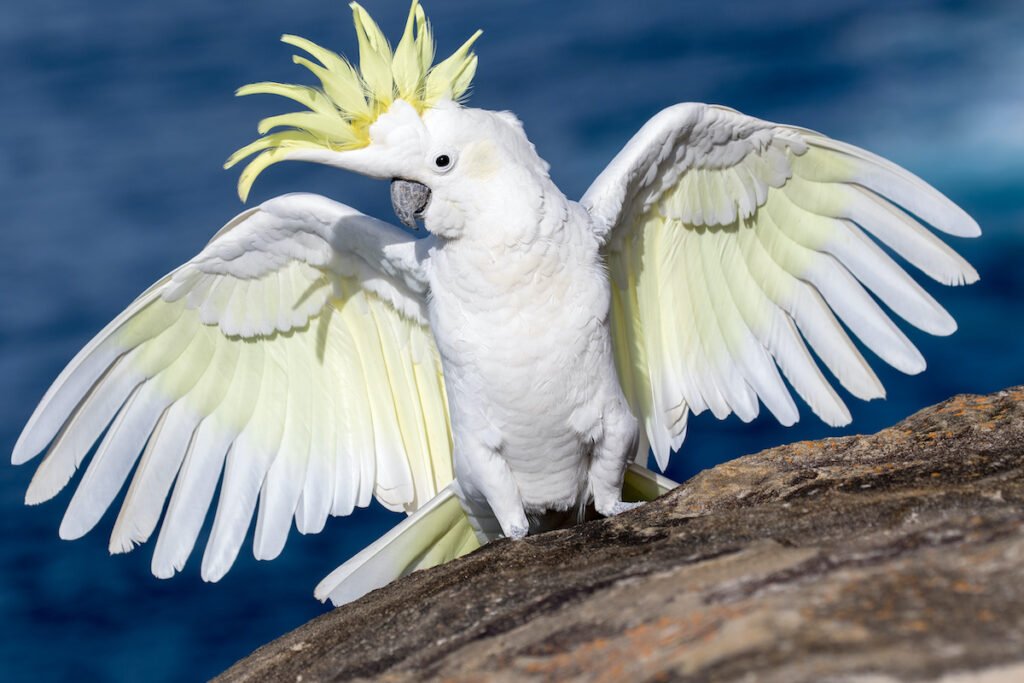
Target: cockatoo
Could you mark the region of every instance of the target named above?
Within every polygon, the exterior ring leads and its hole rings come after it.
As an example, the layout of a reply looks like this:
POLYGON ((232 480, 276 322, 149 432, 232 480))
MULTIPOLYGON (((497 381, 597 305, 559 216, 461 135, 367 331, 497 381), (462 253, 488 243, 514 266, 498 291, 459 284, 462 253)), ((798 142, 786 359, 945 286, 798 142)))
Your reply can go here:
POLYGON ((95 525, 132 475, 110 538, 111 553, 127 552, 159 530, 151 567, 157 577, 169 577, 184 567, 219 486, 220 493, 200 572, 213 582, 229 571, 255 514, 254 554, 271 560, 283 549, 293 518, 300 533, 319 532, 329 515, 344 516, 376 499, 385 507, 410 513, 407 520, 324 579, 315 595, 341 604, 410 571, 459 556, 490 540, 572 522, 590 505, 601 515, 614 515, 660 492, 673 484, 643 467, 651 450, 661 470, 683 441, 690 413, 754 419, 762 403, 785 426, 798 421, 798 408, 785 381, 827 425, 846 425, 851 414, 819 367, 819 360, 848 392, 862 400, 883 397, 883 387, 845 329, 891 366, 912 375, 926 368, 923 357, 877 302, 928 334, 949 335, 956 322, 879 244, 947 286, 974 282, 977 272, 922 224, 962 238, 980 235, 977 222, 923 180, 878 156, 806 129, 766 122, 720 106, 692 103, 674 105, 649 119, 577 202, 560 192, 514 114, 470 108, 463 103, 477 66, 473 37, 435 66, 432 30, 416 0, 394 51, 364 8, 352 3, 360 59, 357 69, 337 54, 296 36, 284 35, 320 86, 256 83, 237 93, 283 95, 308 109, 260 121, 258 140, 236 152, 225 166, 255 155, 240 175, 242 201, 263 168, 286 159, 315 162, 390 181, 395 215, 411 229, 421 222, 430 235, 422 239, 326 197, 294 193, 271 199, 232 218, 197 256, 158 281, 93 339, 57 378, 29 420, 12 454, 16 464, 47 451, 27 491, 27 504, 44 502, 65 487, 99 441, 60 527, 61 538, 78 539, 95 525))

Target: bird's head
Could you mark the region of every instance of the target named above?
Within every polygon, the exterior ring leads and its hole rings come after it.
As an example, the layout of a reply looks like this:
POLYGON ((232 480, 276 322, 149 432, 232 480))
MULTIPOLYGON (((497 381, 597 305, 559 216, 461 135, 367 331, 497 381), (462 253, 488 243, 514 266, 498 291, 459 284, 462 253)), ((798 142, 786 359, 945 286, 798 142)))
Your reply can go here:
POLYGON ((461 106, 476 70, 477 57, 469 50, 482 32, 478 31, 448 58, 435 65, 432 32, 418 0, 413 0, 403 35, 394 51, 366 10, 356 3, 351 4, 359 47, 358 69, 339 55, 296 36, 285 35, 282 40, 309 53, 318 63, 297 55, 293 61, 310 69, 320 79, 320 88, 276 83, 259 83, 241 87, 237 94, 276 94, 304 104, 309 110, 265 118, 258 127, 261 138, 234 153, 225 165, 226 169, 255 154, 239 177, 239 194, 244 202, 257 176, 270 165, 285 160, 312 161, 353 171, 372 177, 391 180, 392 203, 399 219, 410 228, 421 218, 429 230, 449 238, 461 235, 467 212, 500 211, 507 200, 506 184, 494 180, 513 180, 515 174, 547 175, 547 165, 537 155, 517 118, 511 114, 461 106))

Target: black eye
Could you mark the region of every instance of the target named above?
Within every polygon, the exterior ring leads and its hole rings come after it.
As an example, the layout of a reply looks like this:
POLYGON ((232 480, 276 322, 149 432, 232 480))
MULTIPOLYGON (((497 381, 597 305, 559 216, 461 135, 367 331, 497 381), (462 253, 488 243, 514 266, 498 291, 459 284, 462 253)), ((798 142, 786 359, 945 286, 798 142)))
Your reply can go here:
POLYGON ((435 165, 439 168, 444 168, 448 167, 451 162, 449 155, 442 154, 435 158, 435 165))

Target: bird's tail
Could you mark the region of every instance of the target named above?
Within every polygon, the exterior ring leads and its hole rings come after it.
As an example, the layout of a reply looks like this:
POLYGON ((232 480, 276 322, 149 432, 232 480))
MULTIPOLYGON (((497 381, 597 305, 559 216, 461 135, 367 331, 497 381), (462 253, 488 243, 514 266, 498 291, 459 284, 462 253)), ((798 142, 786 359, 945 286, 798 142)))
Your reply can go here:
MULTIPOLYGON (((500 528, 490 509, 466 508, 460 501, 456 482, 452 482, 436 496, 386 534, 336 569, 316 586, 315 595, 321 602, 330 599, 335 606, 343 605, 414 571, 437 566, 464 555, 501 536, 500 528)), ((623 498, 628 501, 650 501, 676 487, 676 482, 636 464, 629 464, 624 477, 623 498)))
POLYGON ((630 463, 625 472, 623 483, 623 500, 629 502, 647 502, 655 499, 677 487, 678 483, 641 465, 634 463, 630 463))
POLYGON ((501 534, 492 532, 487 534, 474 527, 470 517, 463 509, 456 492, 457 483, 453 482, 423 506, 383 536, 336 569, 319 583, 315 590, 315 597, 321 601, 329 599, 336 606, 343 605, 414 571, 440 565, 468 553, 501 534))

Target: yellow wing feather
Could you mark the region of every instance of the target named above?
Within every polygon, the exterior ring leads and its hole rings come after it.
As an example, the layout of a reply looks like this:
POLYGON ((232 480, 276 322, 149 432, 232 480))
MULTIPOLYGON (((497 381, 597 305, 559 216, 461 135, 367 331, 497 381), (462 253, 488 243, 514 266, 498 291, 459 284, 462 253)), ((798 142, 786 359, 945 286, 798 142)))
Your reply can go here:
POLYGON ((593 215, 599 236, 605 241, 613 283, 612 330, 618 367, 627 398, 642 419, 660 465, 682 443, 687 413, 709 409, 720 419, 733 412, 746 421, 755 417, 762 401, 784 425, 799 418, 783 377, 827 424, 848 423, 851 414, 821 372, 807 345, 850 393, 866 400, 884 395, 881 384, 848 335, 844 325, 878 356, 903 372, 916 373, 925 368, 922 356, 871 295, 916 327, 933 334, 950 334, 956 327, 951 316, 870 238, 870 234, 923 272, 946 285, 976 281, 975 269, 917 220, 954 235, 973 236, 981 232, 969 216, 919 178, 879 157, 813 132, 769 123, 716 106, 684 104, 668 108, 650 121, 609 165, 580 201, 593 215))
POLYGON ((27 502, 40 503, 62 490, 97 440, 101 441, 60 525, 62 538, 79 538, 96 524, 127 481, 131 481, 110 539, 110 552, 127 552, 160 529, 153 560, 153 574, 165 578, 180 570, 191 553, 220 481, 220 497, 202 568, 204 579, 217 580, 231 567, 256 512, 255 556, 273 559, 285 545, 293 519, 302 533, 319 531, 330 514, 346 514, 376 497, 388 508, 412 512, 452 482, 452 443, 439 353, 422 314, 424 282, 415 282, 414 244, 398 230, 316 195, 290 195, 268 202, 229 224, 197 257, 150 289, 73 360, 37 409, 16 449, 15 460, 21 463, 52 442, 28 490, 27 502), (351 251, 346 251, 346 230, 354 230, 351 251), (373 278, 372 292, 363 284, 366 277, 373 278))

